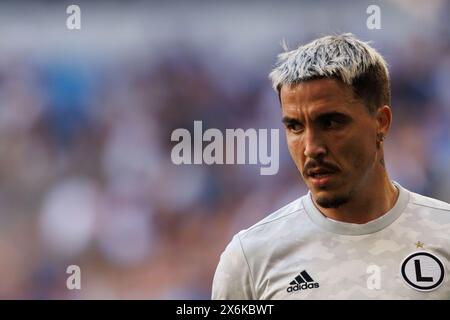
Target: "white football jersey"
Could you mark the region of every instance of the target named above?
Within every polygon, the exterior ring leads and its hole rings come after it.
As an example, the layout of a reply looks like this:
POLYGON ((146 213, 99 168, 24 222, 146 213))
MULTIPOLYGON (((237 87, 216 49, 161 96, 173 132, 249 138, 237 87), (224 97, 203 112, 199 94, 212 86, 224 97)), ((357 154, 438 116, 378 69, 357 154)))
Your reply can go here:
POLYGON ((399 191, 399 196, 393 208, 381 217, 365 224, 344 223, 327 218, 317 209, 309 193, 275 212, 251 227, 236 234, 222 254, 213 280, 212 299, 450 299, 449 269, 450 265, 450 204, 411 192, 394 182, 399 191))

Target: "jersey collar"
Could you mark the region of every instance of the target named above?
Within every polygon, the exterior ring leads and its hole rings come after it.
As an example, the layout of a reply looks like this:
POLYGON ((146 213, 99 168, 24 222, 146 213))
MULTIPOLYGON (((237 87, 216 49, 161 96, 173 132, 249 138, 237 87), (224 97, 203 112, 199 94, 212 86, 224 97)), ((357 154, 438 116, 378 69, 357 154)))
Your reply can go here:
POLYGON ((307 195, 306 195, 301 198, 303 206, 310 219, 318 226, 330 232, 345 235, 361 235, 374 233, 385 228, 395 221, 402 213, 408 204, 410 195, 408 190, 404 189, 399 183, 392 181, 392 183, 399 189, 399 195, 395 204, 387 213, 376 219, 364 224, 357 224, 338 221, 328 218, 320 212, 312 200, 310 190, 307 195))

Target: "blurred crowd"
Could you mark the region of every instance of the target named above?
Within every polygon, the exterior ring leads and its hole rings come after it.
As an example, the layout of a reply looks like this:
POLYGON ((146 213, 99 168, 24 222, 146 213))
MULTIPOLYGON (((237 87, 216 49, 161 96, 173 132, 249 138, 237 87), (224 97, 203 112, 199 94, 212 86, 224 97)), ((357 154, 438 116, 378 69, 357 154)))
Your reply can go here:
MULTIPOLYGON (((76 56, 43 60, 23 55, 0 65, 0 298, 43 299, 209 299, 213 274, 220 255, 234 233, 247 227, 307 191, 288 154, 284 140, 278 99, 267 76, 279 50, 275 43, 273 52, 264 52, 265 61, 245 68, 236 56, 212 53, 184 43, 167 46, 157 58, 131 57, 103 62, 76 56), (170 139, 171 132, 178 127, 193 131, 193 120, 203 120, 203 128, 251 128, 280 128, 280 170, 276 176, 260 176, 258 165, 174 165, 169 156, 174 143, 170 139), (70 264, 81 267, 81 290, 66 289, 67 268, 70 264)), ((405 41, 408 46, 379 42, 375 43, 389 62, 392 83, 394 120, 386 142, 386 163, 392 178, 411 190, 450 202, 450 33, 442 32, 439 42, 411 33, 405 41)), ((301 34, 297 40, 303 42, 318 35, 301 34)))

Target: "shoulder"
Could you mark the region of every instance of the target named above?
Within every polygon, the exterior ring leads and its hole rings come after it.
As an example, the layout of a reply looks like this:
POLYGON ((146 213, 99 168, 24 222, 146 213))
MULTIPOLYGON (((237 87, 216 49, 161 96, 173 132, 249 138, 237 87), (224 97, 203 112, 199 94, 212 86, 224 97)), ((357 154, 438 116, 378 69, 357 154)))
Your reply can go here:
POLYGON ((431 211, 435 211, 450 214, 450 204, 436 199, 425 196, 412 192, 410 192, 410 204, 411 204, 418 207, 427 208, 431 211))
POLYGON ((240 231, 237 235, 241 241, 247 241, 252 239, 252 237, 257 237, 259 233, 264 232, 264 239, 270 238, 274 233, 278 233, 282 231, 284 226, 289 226, 292 221, 296 220, 297 226, 299 222, 298 219, 298 215, 303 213, 304 209, 302 201, 302 198, 298 198, 281 208, 271 213, 263 219, 246 229, 240 231))
POLYGON ((408 206, 405 210, 402 221, 406 223, 402 227, 413 229, 416 234, 425 237, 432 238, 436 245, 439 244, 446 247, 450 242, 450 204, 433 198, 427 197, 410 191, 410 196, 408 206))
POLYGON ((301 219, 298 219, 298 215, 302 213, 304 210, 302 202, 302 198, 298 198, 264 218, 255 224, 246 229, 242 230, 235 234, 223 253, 223 256, 230 256, 243 255, 245 258, 245 253, 249 246, 254 244, 258 246, 267 242, 268 239, 274 239, 288 229, 291 229, 293 224, 293 220, 296 220, 295 226, 301 225, 301 219))
POLYGON ((253 274, 254 270, 252 261, 264 261, 264 250, 259 250, 263 247, 267 248, 272 243, 277 243, 276 238, 282 236, 284 232, 292 226, 293 219, 298 218, 297 214, 303 212, 302 198, 295 200, 278 210, 270 214, 265 218, 252 226, 235 234, 222 253, 214 277, 213 282, 212 299, 253 299, 256 297, 253 274))

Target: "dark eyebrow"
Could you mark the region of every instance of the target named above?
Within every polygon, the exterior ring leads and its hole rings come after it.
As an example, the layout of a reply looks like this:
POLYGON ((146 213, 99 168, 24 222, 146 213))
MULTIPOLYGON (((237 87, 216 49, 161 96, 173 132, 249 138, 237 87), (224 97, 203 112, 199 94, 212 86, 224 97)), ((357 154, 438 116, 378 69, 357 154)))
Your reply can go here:
POLYGON ((292 124, 296 124, 301 123, 298 119, 286 116, 282 118, 282 123, 284 123, 286 125, 292 124))
POLYGON ((315 121, 320 121, 328 119, 346 120, 351 120, 351 118, 349 115, 339 112, 335 111, 333 112, 328 112, 320 114, 317 117, 316 115, 315 121))
MULTIPOLYGON (((346 120, 350 120, 352 118, 346 114, 336 111, 332 111, 334 112, 328 112, 319 114, 314 120, 319 121, 331 118, 346 120)), ((301 121, 295 118, 290 117, 285 115, 282 119, 282 123, 287 124, 296 124, 301 123, 301 121)))

